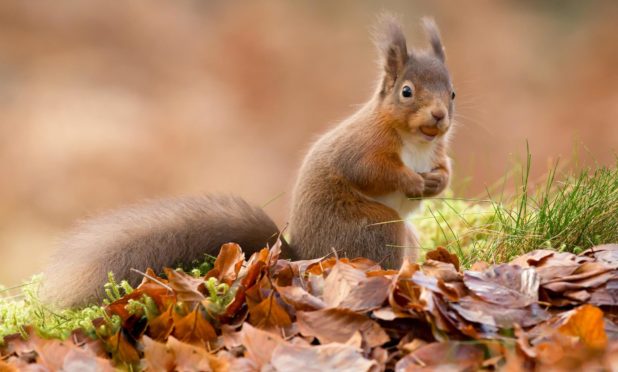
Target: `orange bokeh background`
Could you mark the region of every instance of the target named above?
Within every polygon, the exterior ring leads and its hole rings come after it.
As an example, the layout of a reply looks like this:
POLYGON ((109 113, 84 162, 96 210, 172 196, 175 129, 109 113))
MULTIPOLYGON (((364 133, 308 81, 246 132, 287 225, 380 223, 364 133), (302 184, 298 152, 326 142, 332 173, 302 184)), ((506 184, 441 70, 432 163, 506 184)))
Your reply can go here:
POLYGON ((304 152, 316 136, 349 114, 372 93, 377 72, 376 55, 369 36, 370 25, 382 9, 402 15, 410 45, 425 46, 418 22, 422 15, 433 15, 440 26, 457 92, 458 129, 450 151, 455 162, 454 189, 461 195, 477 195, 513 167, 513 161, 524 156, 527 139, 533 156, 533 176, 541 176, 556 157, 569 158, 577 144, 583 144, 582 162, 614 164, 618 140, 618 3, 614 1, 518 1, 430 2, 308 1, 231 2, 226 1, 60 1, 46 2, 8 1, 0 5, 0 284, 13 285, 40 271, 56 241, 77 219, 144 199, 209 192, 225 192, 241 195, 258 205, 285 193, 266 208, 279 224, 285 224, 292 185, 304 152))

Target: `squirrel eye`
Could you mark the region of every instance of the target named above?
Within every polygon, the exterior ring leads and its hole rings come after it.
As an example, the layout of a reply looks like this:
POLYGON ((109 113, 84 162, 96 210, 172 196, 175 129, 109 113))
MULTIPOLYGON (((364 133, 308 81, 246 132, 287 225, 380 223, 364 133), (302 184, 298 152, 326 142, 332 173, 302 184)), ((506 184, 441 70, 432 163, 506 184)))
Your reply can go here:
POLYGON ((454 100, 456 96, 455 92, 453 91, 451 94, 451 99, 454 100))
POLYGON ((412 89, 410 86, 406 85, 404 86, 403 87, 401 93, 402 97, 407 98, 408 98, 412 97, 413 93, 412 89))

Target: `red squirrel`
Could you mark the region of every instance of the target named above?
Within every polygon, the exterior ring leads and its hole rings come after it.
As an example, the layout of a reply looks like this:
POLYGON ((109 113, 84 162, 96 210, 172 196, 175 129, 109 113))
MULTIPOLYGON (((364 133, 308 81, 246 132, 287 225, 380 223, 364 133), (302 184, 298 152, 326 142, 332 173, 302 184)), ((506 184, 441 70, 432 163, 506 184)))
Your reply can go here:
MULTIPOLYGON (((423 23, 431 47, 427 50, 408 51, 402 28, 393 16, 382 16, 377 28, 376 42, 380 55, 380 74, 376 90, 371 99, 354 114, 319 138, 305 157, 294 188, 290 224, 290 244, 284 243, 282 255, 292 259, 316 258, 337 250, 350 257, 363 256, 382 263, 384 267, 397 268, 404 256, 415 261, 418 244, 416 233, 407 218, 418 207, 421 198, 435 196, 447 187, 451 171, 447 148, 453 114, 455 94, 445 62, 445 55, 436 24, 428 18, 423 23)), ((141 276, 129 269, 145 270, 148 266, 158 270, 165 266, 187 264, 208 254, 216 255, 221 245, 228 242, 237 242, 248 255, 277 240, 279 229, 261 209, 233 196, 205 196, 159 200, 123 209, 80 223, 52 257, 50 265, 46 268, 40 295, 45 302, 61 306, 77 306, 97 301, 104 297, 103 287, 109 271, 133 284, 139 283, 141 276)))

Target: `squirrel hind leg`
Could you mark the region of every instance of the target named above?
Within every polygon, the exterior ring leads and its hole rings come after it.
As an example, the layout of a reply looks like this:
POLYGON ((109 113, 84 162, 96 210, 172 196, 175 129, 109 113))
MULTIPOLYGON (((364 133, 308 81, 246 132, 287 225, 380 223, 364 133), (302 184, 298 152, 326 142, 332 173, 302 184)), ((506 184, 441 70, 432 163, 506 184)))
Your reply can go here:
POLYGON ((315 258, 331 253, 333 248, 338 251, 340 257, 365 257, 380 263, 383 268, 399 268, 406 252, 408 240, 417 240, 414 232, 407 229, 404 222, 396 211, 380 203, 364 199, 360 199, 344 206, 331 206, 319 211, 312 210, 316 215, 303 215, 293 222, 292 237, 292 245, 307 258, 315 258), (329 216, 326 219, 320 216, 329 216))

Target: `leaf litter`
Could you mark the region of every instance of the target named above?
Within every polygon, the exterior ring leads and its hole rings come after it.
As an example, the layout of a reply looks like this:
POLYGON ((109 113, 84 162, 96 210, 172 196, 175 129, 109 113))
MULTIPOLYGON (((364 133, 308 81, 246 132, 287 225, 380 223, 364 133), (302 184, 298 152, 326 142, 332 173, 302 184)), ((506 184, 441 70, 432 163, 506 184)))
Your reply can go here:
POLYGON ((28 326, 23 333, 6 337, 0 349, 0 370, 113 370, 118 369, 154 371, 292 371, 401 371, 462 370, 609 370, 618 368, 618 245, 604 245, 592 248, 578 255, 542 249, 525 254, 506 264, 492 265, 480 262, 463 272, 456 256, 441 247, 429 253, 423 264, 404 262, 399 270, 384 270, 375 262, 362 258, 351 259, 334 257, 294 262, 279 259, 280 244, 261 250, 247 259, 238 245, 230 243, 223 246, 211 270, 201 278, 167 268, 163 278, 148 269, 141 286, 105 307, 105 317, 93 321, 97 336, 89 337, 78 329, 66 340, 44 339, 28 326))

